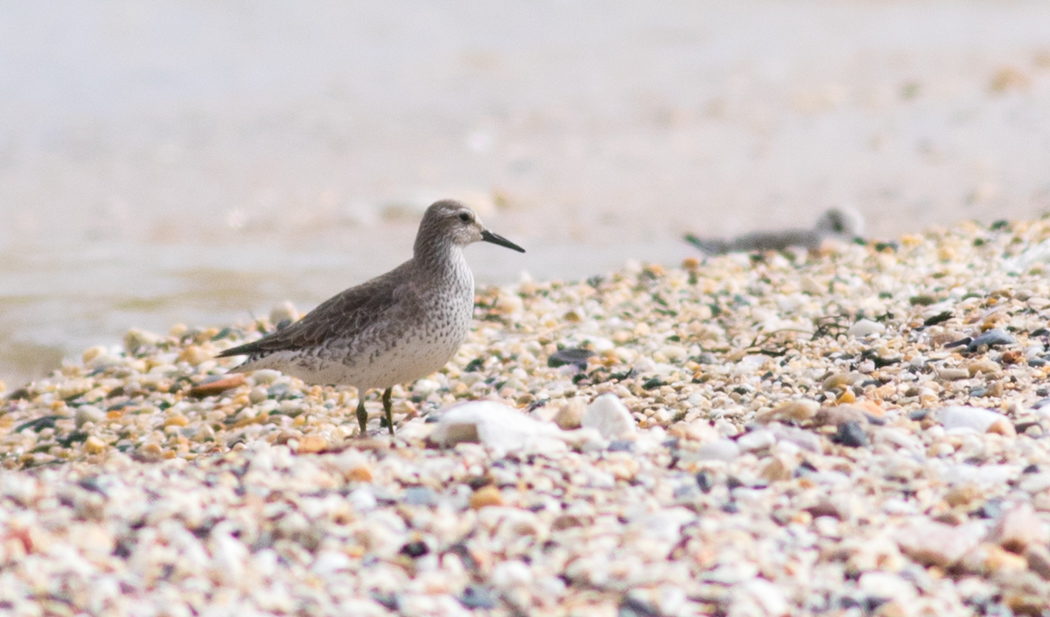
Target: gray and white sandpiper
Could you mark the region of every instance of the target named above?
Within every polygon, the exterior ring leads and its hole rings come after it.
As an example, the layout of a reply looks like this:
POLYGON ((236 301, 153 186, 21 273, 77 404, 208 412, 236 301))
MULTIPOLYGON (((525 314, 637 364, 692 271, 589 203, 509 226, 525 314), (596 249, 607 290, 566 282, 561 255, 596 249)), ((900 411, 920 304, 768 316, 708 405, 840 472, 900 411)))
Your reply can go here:
POLYGON ((468 335, 474 307, 474 278, 462 252, 465 246, 481 240, 525 253, 523 248, 483 227, 473 210, 450 199, 433 203, 425 212, 414 243, 413 257, 393 270, 329 298, 297 322, 253 342, 222 351, 218 357, 246 355, 248 359, 230 372, 249 372, 261 369, 276 369, 310 384, 356 386, 358 394, 357 418, 364 436, 368 417, 364 403, 367 389, 384 389, 382 400, 389 431, 393 434, 391 394, 394 385, 415 381, 442 368, 453 356, 468 335))

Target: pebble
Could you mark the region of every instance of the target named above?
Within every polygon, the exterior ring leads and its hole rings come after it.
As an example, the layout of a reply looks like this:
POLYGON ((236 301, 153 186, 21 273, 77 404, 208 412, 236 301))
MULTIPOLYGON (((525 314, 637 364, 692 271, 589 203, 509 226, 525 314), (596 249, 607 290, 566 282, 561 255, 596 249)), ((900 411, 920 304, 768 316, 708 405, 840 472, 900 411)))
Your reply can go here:
POLYGON ((949 406, 936 411, 936 416, 941 425, 947 430, 968 429, 981 433, 994 433, 1011 436, 1015 435, 1016 431, 1013 426, 1005 416, 990 410, 967 406, 949 406))
POLYGON ((970 352, 976 352, 985 346, 991 347, 1001 345, 1008 345, 1016 343, 1016 339, 1005 331, 999 328, 993 328, 975 338, 968 344, 967 349, 970 352))
POLYGON ((866 319, 860 319, 850 326, 847 333, 850 336, 861 338, 876 334, 881 334, 885 332, 886 328, 883 324, 866 319))
POLYGON ((997 543, 1005 549, 1015 553, 1024 553, 1029 545, 1048 542, 1048 524, 1039 517, 1030 503, 1022 503, 1003 511, 992 528, 988 537, 989 541, 997 543))
POLYGON ((438 445, 449 447, 461 443, 481 443, 500 452, 521 451, 540 451, 547 452, 564 450, 565 444, 561 429, 554 425, 538 421, 511 407, 492 401, 473 401, 457 405, 442 413, 429 439, 438 445))
POLYGON ((475 510, 479 510, 486 507, 495 506, 501 506, 506 504, 500 491, 496 486, 488 485, 478 489, 473 493, 470 499, 470 507, 475 510))
POLYGON ((235 374, 228 377, 208 382, 192 387, 189 392, 190 396, 201 398, 218 395, 228 390, 242 386, 246 383, 246 377, 242 374, 235 374))
POLYGON ((560 407, 553 420, 562 430, 573 430, 582 427, 582 420, 588 406, 582 398, 573 398, 560 407))
POLYGON ((625 438, 635 432, 636 428, 635 420, 621 400, 615 394, 607 393, 596 398, 587 408, 581 420, 581 427, 595 429, 606 439, 613 440, 625 438))
POLYGON ((565 349, 561 349, 550 355, 547 363, 549 367, 558 367, 568 365, 574 366, 582 371, 587 369, 588 359, 595 355, 594 351, 582 348, 569 348, 565 349))
POLYGON ((106 419, 106 413, 102 410, 92 405, 80 405, 76 410, 74 416, 75 426, 79 429, 89 422, 97 424, 106 419))
POLYGON ((695 456, 699 461, 712 460, 730 462, 740 456, 741 450, 740 446, 733 440, 724 438, 702 444, 695 452, 695 456))
POLYGON ((804 422, 810 420, 817 412, 820 408, 820 404, 812 400, 793 400, 766 411, 760 412, 756 415, 756 420, 763 423, 778 422, 804 422))
POLYGON ((262 328, 299 317, 290 311, 224 329, 173 326, 166 335, 130 331, 126 347, 93 346, 46 378, 8 390, 0 408, 1 563, 0 595, 17 614, 200 614, 234 605, 244 614, 341 614, 352 605, 356 614, 541 614, 786 615, 837 612, 894 615, 1012 611, 1038 615, 1050 590, 1050 449, 1045 358, 1050 289, 1043 267, 1007 276, 1006 258, 1050 237, 1050 221, 1029 221, 993 232, 974 223, 905 238, 891 248, 856 244, 808 255, 708 258, 685 270, 638 265, 583 282, 541 281, 477 289, 479 317, 459 354, 441 372, 394 389, 399 434, 356 438, 352 391, 308 386, 276 371, 258 371, 231 385, 230 361, 211 357, 262 328), (548 367, 559 348, 593 351, 585 363, 548 367))
POLYGON ((771 430, 757 430, 745 434, 739 437, 736 442, 740 450, 744 452, 750 452, 767 449, 773 446, 776 442, 776 436, 771 430))

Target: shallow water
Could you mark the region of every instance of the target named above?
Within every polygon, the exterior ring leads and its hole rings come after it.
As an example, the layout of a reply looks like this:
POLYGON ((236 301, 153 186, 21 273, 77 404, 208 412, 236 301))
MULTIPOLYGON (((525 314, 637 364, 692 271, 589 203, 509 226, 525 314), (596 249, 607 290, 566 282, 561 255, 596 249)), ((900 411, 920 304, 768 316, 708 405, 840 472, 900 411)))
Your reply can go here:
POLYGON ((579 278, 613 269, 627 259, 673 263, 692 253, 679 239, 685 230, 714 235, 809 224, 828 206, 851 206, 865 215, 869 235, 884 237, 968 218, 983 220, 1039 216, 1050 204, 1050 119, 1050 4, 1020 2, 763 2, 639 4, 626 2, 434 3, 179 3, 98 1, 66 4, 0 3, 0 231, 0 377, 11 385, 42 374, 87 345, 116 343, 130 326, 163 331, 176 322, 207 326, 246 319, 290 298, 302 310, 407 258, 418 215, 433 198, 458 197, 477 207, 493 229, 528 248, 526 256, 486 245, 468 249, 479 282, 513 282, 525 271, 535 278, 579 278))

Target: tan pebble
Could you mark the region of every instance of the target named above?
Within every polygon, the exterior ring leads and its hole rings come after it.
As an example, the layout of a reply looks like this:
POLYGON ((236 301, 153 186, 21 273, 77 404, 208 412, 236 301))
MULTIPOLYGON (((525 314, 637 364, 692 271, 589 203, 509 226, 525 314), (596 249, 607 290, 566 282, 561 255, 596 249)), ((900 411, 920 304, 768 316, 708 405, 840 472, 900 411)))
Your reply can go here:
POLYGON ((373 482, 373 475, 370 469, 366 466, 360 466, 351 469, 347 472, 346 477, 348 481, 357 482, 373 482))
POLYGON ((208 352, 198 345, 189 345, 181 351, 178 357, 178 361, 182 362, 186 362, 192 366, 196 366, 204 362, 213 358, 214 354, 208 352))
POLYGON ((1046 596, 1038 593, 1026 593, 1023 591, 1011 591, 1004 594, 1002 602, 1016 615, 1024 615, 1030 617, 1044 617, 1047 604, 1046 596))
POLYGON ((175 414, 164 420, 163 427, 167 428, 167 427, 171 426, 184 427, 188 425, 188 419, 184 415, 180 414, 175 414))
POLYGON ((493 485, 486 485, 473 493, 470 499, 470 508, 477 510, 489 506, 501 506, 505 504, 503 497, 499 489, 493 485))
POLYGON ((903 246, 908 247, 914 247, 922 245, 925 241, 924 236, 912 234, 905 234, 900 237, 900 241, 903 246))
POLYGON ((586 402, 581 398, 577 397, 572 399, 560 408, 554 418, 554 422, 563 430, 572 430, 580 428, 582 419, 587 407, 586 402))
POLYGON ((964 484, 952 487, 945 495, 944 500, 949 506, 954 507, 963 506, 967 505, 980 496, 981 492, 977 486, 971 483, 964 484))
POLYGON ((194 397, 201 398, 209 396, 217 395, 227 390, 241 386, 247 381, 243 374, 234 374, 230 376, 210 383, 197 385, 190 389, 189 395, 194 397))
POLYGON ((84 447, 85 451, 91 454, 98 454, 106 450, 107 444, 97 437, 93 435, 87 438, 84 443, 84 447))
POLYGON ((844 388, 853 384, 863 379, 863 374, 851 372, 849 373, 837 373, 830 376, 823 381, 823 389, 828 390, 839 388, 844 388))
POLYGON ((793 400, 785 403, 775 408, 761 412, 756 415, 756 421, 763 423, 769 423, 775 421, 787 421, 804 422, 810 419, 816 414, 820 407, 818 402, 810 400, 793 400))
POLYGON ((941 368, 936 371, 937 377, 939 379, 947 381, 952 381, 970 378, 970 373, 968 369, 964 368, 941 368))
POLYGON ((893 600, 880 605, 879 606, 877 612, 878 617, 907 617, 913 614, 913 610, 906 608, 906 604, 897 600, 893 600))
POLYGON ((982 543, 977 550, 983 557, 981 565, 984 572, 992 573, 1011 572, 1019 572, 1027 569, 1027 560, 1023 557, 1008 551, 995 544, 987 543, 982 543))
POLYGON ((156 462, 164 458, 164 453, 161 447, 155 443, 148 443, 143 445, 136 450, 134 458, 143 462, 156 462))
POLYGON ((814 423, 818 426, 838 426, 852 421, 867 425, 868 419, 866 410, 852 405, 839 405, 832 407, 825 407, 820 409, 814 416, 814 423))
POLYGON ((942 261, 954 261, 957 257, 957 253, 952 247, 943 246, 938 249, 938 258, 942 261))
POLYGON ((967 366, 968 373, 970 377, 983 373, 986 374, 996 375, 1002 372, 999 364, 989 359, 986 358, 972 362, 967 366))
POLYGON ((1006 418, 1000 418, 993 422, 989 427, 986 432, 1002 435, 1006 437, 1016 437, 1016 429, 1012 423, 1006 418))
POLYGON ((1021 363, 1026 361, 1026 358, 1023 352, 1016 350, 1010 350, 1003 353, 1001 357, 1003 364, 1012 365, 1021 363))
POLYGON ((249 415, 244 417, 233 424, 232 428, 237 429, 256 424, 265 424, 270 418, 269 414, 264 413, 260 413, 255 415, 249 415))
POLYGON ((701 261, 693 257, 686 257, 682 262, 682 268, 686 270, 693 271, 698 269, 700 265, 701 261))
POLYGON ((772 457, 772 459, 764 466, 760 472, 761 477, 771 483, 781 481, 791 480, 794 466, 790 464, 781 457, 772 457))
POLYGON ((97 357, 105 353, 106 353, 106 348, 102 346, 95 346, 85 350, 82 354, 82 363, 87 364, 97 357))
POLYGON ((1029 569, 1037 574, 1045 580, 1050 580, 1050 550, 1044 542, 1039 544, 1029 544, 1024 553, 1029 569))
POLYGON ((314 454, 324 451, 328 445, 328 441, 324 436, 312 434, 299 438, 296 450, 296 454, 314 454))
POLYGON ((847 389, 836 399, 836 403, 840 405, 844 404, 848 404, 856 402, 856 397, 852 390, 847 389))
POLYGON ((186 334, 188 332, 188 328, 185 324, 181 323, 175 323, 169 330, 169 335, 174 337, 179 338, 186 334))

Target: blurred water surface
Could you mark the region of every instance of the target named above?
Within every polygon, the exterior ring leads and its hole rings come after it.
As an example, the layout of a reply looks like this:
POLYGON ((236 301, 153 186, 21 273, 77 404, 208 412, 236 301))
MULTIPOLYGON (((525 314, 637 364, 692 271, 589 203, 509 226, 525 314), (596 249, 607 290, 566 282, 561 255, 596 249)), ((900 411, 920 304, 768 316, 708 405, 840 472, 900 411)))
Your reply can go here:
POLYGON ((530 249, 526 256, 486 245, 468 249, 480 282, 513 282, 525 271, 535 278, 579 278, 613 269, 627 259, 673 263, 692 253, 679 239, 685 230, 724 236, 754 229, 807 225, 829 206, 851 206, 866 215, 869 234, 885 237, 959 220, 1039 216, 1050 204, 1050 5, 1039 2, 625 2, 280 2, 2 1, 0 9, 0 375, 9 385, 44 374, 87 345, 114 343, 132 325, 165 332, 171 324, 214 325, 245 319, 289 298, 302 309, 407 259, 419 214, 436 197, 458 197, 477 207, 490 227, 530 249))

